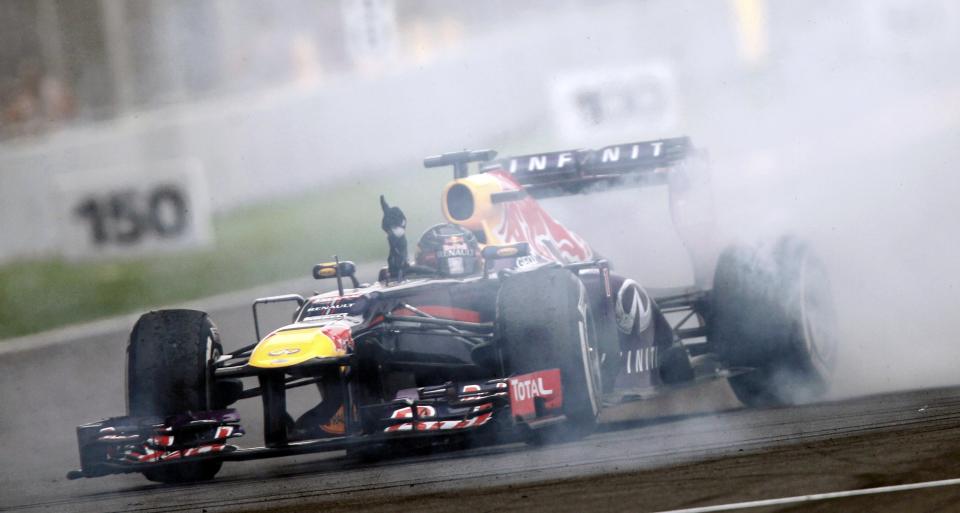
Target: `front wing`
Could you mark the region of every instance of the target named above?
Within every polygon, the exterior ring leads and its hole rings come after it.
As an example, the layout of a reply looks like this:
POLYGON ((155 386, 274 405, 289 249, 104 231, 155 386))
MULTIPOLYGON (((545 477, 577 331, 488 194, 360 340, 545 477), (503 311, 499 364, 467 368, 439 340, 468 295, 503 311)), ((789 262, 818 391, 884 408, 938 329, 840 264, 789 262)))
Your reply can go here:
POLYGON ((235 409, 189 413, 166 417, 115 417, 76 427, 82 468, 68 472, 67 478, 96 477, 112 474, 142 472, 154 468, 205 460, 238 461, 345 449, 356 446, 380 444, 418 438, 426 438, 498 428, 530 430, 562 420, 562 389, 559 370, 551 369, 523 375, 472 383, 449 383, 401 392, 395 401, 358 408, 362 426, 368 426, 364 433, 291 442, 284 446, 241 448, 227 442, 245 434, 235 409))

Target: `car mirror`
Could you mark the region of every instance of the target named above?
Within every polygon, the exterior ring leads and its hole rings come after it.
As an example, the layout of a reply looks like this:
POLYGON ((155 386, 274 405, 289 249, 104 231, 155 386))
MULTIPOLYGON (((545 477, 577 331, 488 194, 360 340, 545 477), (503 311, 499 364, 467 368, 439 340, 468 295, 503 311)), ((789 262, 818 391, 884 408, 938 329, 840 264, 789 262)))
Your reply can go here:
POLYGON ((348 277, 351 281, 354 288, 359 288, 359 283, 355 275, 356 271, 356 265, 351 261, 337 261, 316 264, 313 268, 313 277, 318 280, 325 279, 336 278, 338 283, 338 289, 343 296, 342 278, 348 277))
POLYGON ((337 275, 339 266, 339 275, 342 277, 354 277, 356 270, 356 265, 351 261, 343 261, 338 263, 334 262, 318 263, 313 268, 313 277, 316 279, 322 279, 335 278, 337 275))

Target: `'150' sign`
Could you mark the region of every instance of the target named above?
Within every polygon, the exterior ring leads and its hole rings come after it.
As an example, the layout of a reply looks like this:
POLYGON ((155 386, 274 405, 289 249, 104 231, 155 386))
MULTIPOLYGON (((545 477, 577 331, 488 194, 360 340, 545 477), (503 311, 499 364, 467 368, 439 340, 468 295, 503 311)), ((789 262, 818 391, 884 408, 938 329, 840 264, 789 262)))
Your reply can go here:
POLYGON ((102 194, 94 194, 81 199, 74 211, 75 215, 82 219, 88 224, 90 240, 94 245, 117 244, 136 244, 146 237, 174 238, 184 233, 190 224, 186 193, 180 187, 170 184, 161 184, 146 191, 130 190, 123 190, 102 194))
POLYGON ((60 245, 65 256, 76 258, 129 255, 190 248, 210 243, 210 212, 202 170, 196 163, 179 162, 124 170, 71 172, 60 177, 58 190, 62 207, 60 245))

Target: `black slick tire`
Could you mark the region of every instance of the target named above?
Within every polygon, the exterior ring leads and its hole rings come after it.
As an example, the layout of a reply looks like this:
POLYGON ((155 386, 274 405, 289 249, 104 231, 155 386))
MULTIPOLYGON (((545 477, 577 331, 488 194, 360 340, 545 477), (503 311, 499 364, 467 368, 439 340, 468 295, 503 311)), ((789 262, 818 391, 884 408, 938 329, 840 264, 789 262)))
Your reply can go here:
POLYGON ((504 278, 497 300, 497 325, 508 375, 515 375, 554 368, 560 369, 563 389, 563 411, 569 423, 561 430, 564 438, 584 436, 594 429, 601 404, 601 384, 598 351, 596 347, 596 331, 583 283, 569 271, 561 268, 547 268, 511 275, 504 278))
POLYGON ((728 366, 753 369, 748 372, 730 377, 729 382, 739 400, 749 407, 783 406, 805 402, 819 398, 828 388, 836 344, 836 320, 825 268, 807 245, 791 237, 783 237, 770 246, 755 248, 737 246, 726 249, 718 261, 711 301, 710 340, 728 366))
MULTIPOLYGON (((203 411, 223 407, 215 402, 211 371, 213 362, 222 352, 218 331, 204 312, 189 310, 160 310, 142 315, 132 330, 127 351, 127 409, 130 416, 165 416, 194 411, 203 411)), ((178 483, 213 479, 223 462, 207 460, 160 467, 144 472, 148 480, 164 483, 178 483)))

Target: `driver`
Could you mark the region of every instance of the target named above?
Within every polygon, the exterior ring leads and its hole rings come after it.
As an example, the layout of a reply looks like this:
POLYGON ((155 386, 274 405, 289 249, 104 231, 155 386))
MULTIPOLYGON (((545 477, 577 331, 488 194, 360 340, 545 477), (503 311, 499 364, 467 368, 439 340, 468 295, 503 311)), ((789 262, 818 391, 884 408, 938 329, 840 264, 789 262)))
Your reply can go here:
POLYGON ((453 277, 471 275, 481 271, 481 259, 479 245, 475 236, 472 232, 460 226, 449 223, 441 223, 434 226, 425 231, 418 242, 415 258, 415 266, 410 270, 433 273, 453 277))

